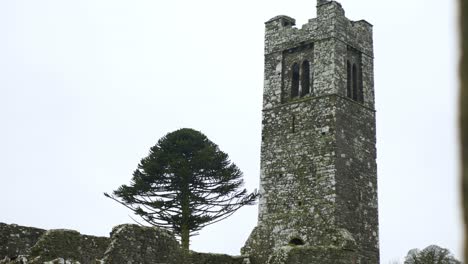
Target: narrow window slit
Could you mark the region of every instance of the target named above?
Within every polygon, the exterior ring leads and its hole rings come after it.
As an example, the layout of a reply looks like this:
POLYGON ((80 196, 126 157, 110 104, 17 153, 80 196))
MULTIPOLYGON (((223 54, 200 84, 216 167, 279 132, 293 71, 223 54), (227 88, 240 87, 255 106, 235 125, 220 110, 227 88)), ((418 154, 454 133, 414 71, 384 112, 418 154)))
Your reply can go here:
POLYGON ((351 86, 352 78, 351 68, 351 64, 349 60, 347 60, 347 97, 352 98, 352 90, 351 86))
POLYGON ((357 101, 358 99, 358 86, 357 73, 357 69, 356 64, 353 64, 352 69, 352 99, 357 101))
POLYGON ((305 60, 302 64, 302 70, 301 89, 301 96, 304 96, 310 92, 310 66, 309 61, 305 60))
POLYGON ((291 93, 291 98, 297 97, 299 94, 299 79, 300 75, 299 66, 297 63, 293 63, 295 64, 292 67, 292 74, 291 93))
POLYGON ((362 68, 359 68, 358 81, 358 94, 359 92, 358 101, 360 102, 364 102, 363 84, 362 68))

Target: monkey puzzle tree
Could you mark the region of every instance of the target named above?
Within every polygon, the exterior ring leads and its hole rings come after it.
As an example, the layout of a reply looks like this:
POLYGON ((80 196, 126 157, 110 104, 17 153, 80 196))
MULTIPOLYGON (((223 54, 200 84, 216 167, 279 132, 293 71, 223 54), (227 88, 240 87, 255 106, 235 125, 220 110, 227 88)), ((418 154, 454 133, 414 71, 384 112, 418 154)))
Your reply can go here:
POLYGON ((243 174, 235 164, 230 161, 227 154, 222 151, 202 133, 192 129, 184 128, 168 134, 159 140, 156 145, 151 148, 148 156, 142 159, 134 173, 130 184, 121 186, 110 195, 105 192, 106 196, 120 203, 130 209, 147 223, 172 230, 181 240, 182 247, 188 251, 190 237, 205 226, 222 220, 231 215, 242 206, 253 204, 258 196, 257 190, 249 194, 242 187, 244 183, 242 178, 243 174))

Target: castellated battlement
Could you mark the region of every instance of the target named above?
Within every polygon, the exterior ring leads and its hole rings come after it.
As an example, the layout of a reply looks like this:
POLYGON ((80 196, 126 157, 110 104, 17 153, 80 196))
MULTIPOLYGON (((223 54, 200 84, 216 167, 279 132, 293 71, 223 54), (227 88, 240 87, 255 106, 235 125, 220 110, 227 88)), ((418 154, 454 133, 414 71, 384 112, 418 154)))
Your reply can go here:
POLYGON ((269 54, 276 51, 290 48, 298 43, 304 42, 317 41, 330 38, 336 38, 359 50, 368 56, 373 57, 373 52, 372 33, 373 25, 364 20, 353 21, 345 17, 345 12, 340 3, 335 1, 325 1, 317 5, 317 17, 311 19, 299 29, 296 27, 296 22, 294 18, 284 15, 277 16, 265 22, 265 54, 269 54))
MULTIPOLYGON (((297 28, 295 19, 284 15, 277 16, 265 22, 265 69, 263 110, 274 108, 290 101, 294 95, 291 81, 294 63, 298 61, 305 61, 308 65, 310 87, 306 89, 298 89, 304 91, 299 97, 304 99, 330 95, 336 95, 346 98, 354 98, 358 102, 369 109, 374 109, 373 46, 373 26, 365 20, 353 21, 347 18, 341 4, 335 1, 319 1, 317 7, 317 17, 311 19, 300 28, 297 28), (353 85, 359 89, 353 93, 352 83, 349 79, 354 66, 357 74, 353 79, 357 82, 353 85)), ((299 81, 299 86, 304 86, 299 81)))

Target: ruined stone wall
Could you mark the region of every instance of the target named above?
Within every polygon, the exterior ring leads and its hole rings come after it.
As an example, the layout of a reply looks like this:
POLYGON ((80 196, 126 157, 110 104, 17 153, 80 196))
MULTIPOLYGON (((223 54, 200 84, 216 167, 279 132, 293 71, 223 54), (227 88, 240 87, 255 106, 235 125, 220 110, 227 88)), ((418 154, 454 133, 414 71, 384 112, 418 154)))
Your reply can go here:
POLYGON ((190 252, 185 252, 172 234, 165 230, 153 227, 148 227, 131 224, 120 225, 113 228, 110 238, 81 235, 78 231, 60 229, 47 231, 39 229, 12 225, 0 224, 0 246, 3 251, 0 260, 0 264, 130 264, 153 264, 157 263, 172 264, 244 264, 244 257, 221 254, 217 254, 190 252), (24 240, 18 240, 18 235, 24 240))
POLYGON ((187 259, 179 244, 171 233, 165 230, 157 228, 126 224, 114 227, 111 233, 111 237, 109 246, 104 254, 103 263, 136 263, 147 264, 155 263, 176 264, 182 264, 186 263, 187 259))
POLYGON ((239 256, 235 257, 224 254, 199 253, 194 252, 190 254, 189 259, 190 264, 245 264, 244 259, 244 257, 239 256))
POLYGON ((0 223, 0 260, 6 257, 10 257, 9 258, 20 255, 28 255, 31 253, 30 249, 46 231, 42 229, 30 227, 21 226, 13 224, 11 225, 0 223))
POLYGON ((90 264, 95 263, 95 261, 102 258, 109 244, 109 238, 83 235, 76 231, 73 230, 58 229, 54 230, 49 230, 43 234, 37 242, 31 249, 31 253, 28 259, 29 259, 31 264, 38 264, 60 258, 74 260, 72 261, 77 261, 82 264, 90 264))

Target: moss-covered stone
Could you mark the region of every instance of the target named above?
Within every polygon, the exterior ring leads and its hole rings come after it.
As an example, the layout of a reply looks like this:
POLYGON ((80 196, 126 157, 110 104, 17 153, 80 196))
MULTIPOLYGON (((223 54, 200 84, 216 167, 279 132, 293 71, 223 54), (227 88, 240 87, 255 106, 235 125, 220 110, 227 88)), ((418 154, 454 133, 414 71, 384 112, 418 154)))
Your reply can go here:
POLYGON ((240 256, 232 256, 224 254, 220 254, 204 253, 191 252, 189 259, 190 260, 190 264, 243 264, 244 262, 244 257, 240 256))
POLYGON ((19 256, 13 257, 13 259, 8 258, 10 257, 5 257, 4 259, 0 260, 0 264, 27 264, 28 262, 27 256, 21 255, 19 256))
POLYGON ((0 259, 4 259, 6 257, 10 258, 14 258, 20 255, 30 255, 30 249, 38 240, 40 236, 46 232, 46 230, 30 227, 21 226, 13 224, 9 225, 8 224, 0 223, 0 259))
POLYGON ((223 254, 215 254, 191 252, 187 253, 182 249, 172 233, 159 228, 129 224, 114 227, 109 238, 83 235, 76 231, 60 229, 47 231, 33 228, 21 227, 14 225, 0 225, 0 236, 1 246, 8 245, 16 245, 7 256, 0 259, 0 264, 152 264, 156 263, 173 264, 244 264, 244 257, 235 257, 223 254), (43 234, 39 239, 31 238, 30 234, 43 234), (20 255, 15 252, 28 252, 30 255, 20 255), (29 243, 34 244, 30 249, 29 243))
POLYGON ((152 264, 156 263, 175 264, 182 264, 186 262, 186 257, 179 244, 172 234, 165 230, 158 228, 141 226, 129 224, 115 226, 111 233, 110 244, 104 255, 102 262, 112 264, 116 263, 135 264, 152 264))
POLYGON ((286 246, 280 248, 273 253, 268 260, 266 264, 352 264, 357 263, 358 257, 355 251, 344 250, 340 248, 334 247, 318 247, 296 246, 286 246))
POLYGON ((45 233, 31 249, 30 264, 36 264, 53 261, 61 261, 60 259, 66 260, 70 262, 77 261, 83 264, 88 264, 95 263, 96 259, 102 258, 109 243, 109 239, 105 237, 99 237, 83 235, 76 231, 72 230, 56 229, 58 230, 50 230, 45 233))

